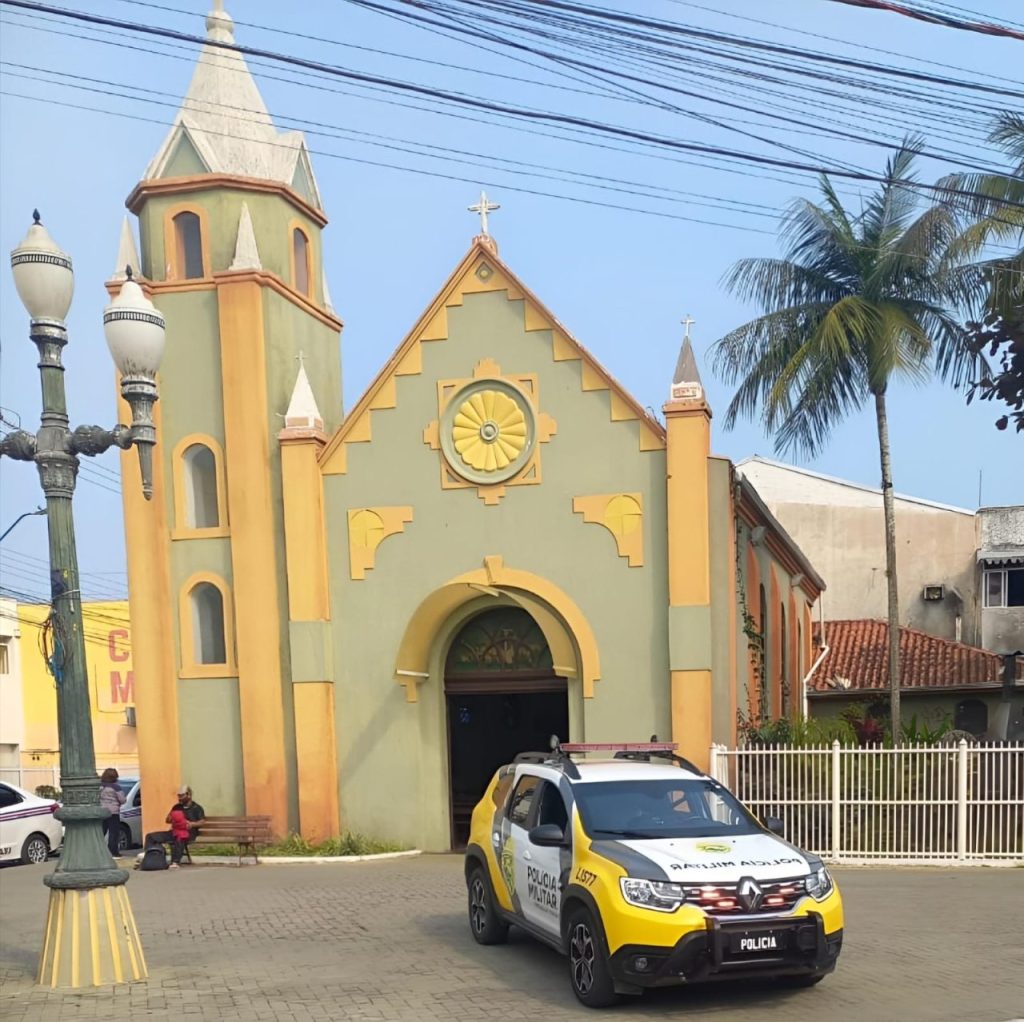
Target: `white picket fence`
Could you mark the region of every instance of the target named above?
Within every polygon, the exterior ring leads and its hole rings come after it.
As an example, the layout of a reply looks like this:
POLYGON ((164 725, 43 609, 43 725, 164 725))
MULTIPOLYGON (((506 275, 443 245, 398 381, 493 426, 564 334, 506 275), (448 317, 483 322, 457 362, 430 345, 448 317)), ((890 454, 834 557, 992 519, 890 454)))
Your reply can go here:
POLYGON ((951 747, 913 745, 896 748, 846 748, 835 742, 831 747, 797 748, 770 746, 731 750, 719 744, 711 747, 711 774, 729 787, 757 816, 776 816, 784 821, 786 839, 830 862, 853 864, 957 864, 1024 865, 1024 744, 968 744, 965 740, 951 747))

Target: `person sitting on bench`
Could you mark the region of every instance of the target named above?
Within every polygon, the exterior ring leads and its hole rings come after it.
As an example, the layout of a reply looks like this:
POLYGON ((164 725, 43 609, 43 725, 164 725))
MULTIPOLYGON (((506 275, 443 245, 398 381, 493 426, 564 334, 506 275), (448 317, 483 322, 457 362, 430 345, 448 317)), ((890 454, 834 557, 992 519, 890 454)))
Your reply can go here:
POLYGON ((145 838, 144 847, 148 848, 155 845, 171 844, 171 861, 170 868, 178 868, 186 848, 199 834, 199 828, 205 819, 203 807, 193 800, 191 787, 183 784, 178 787, 178 800, 171 808, 164 821, 172 826, 171 830, 148 833, 145 838), (187 831, 181 829, 182 815, 187 831))

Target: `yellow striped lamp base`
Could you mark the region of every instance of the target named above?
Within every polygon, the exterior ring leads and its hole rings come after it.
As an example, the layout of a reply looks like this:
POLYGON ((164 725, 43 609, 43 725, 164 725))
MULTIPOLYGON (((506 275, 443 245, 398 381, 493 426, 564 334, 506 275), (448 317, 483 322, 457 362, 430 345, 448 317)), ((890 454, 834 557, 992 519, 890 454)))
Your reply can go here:
POLYGON ((147 968, 125 885, 84 890, 51 889, 45 935, 37 983, 50 987, 76 988, 139 981, 147 978, 147 968))

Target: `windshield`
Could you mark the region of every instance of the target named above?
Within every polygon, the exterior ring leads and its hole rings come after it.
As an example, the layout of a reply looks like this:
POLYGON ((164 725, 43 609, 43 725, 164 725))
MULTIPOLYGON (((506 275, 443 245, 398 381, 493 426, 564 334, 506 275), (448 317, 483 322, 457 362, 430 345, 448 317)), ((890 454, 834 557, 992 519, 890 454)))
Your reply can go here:
POLYGON ((707 781, 664 778, 575 785, 576 799, 586 831, 593 837, 674 838, 741 835, 759 833, 762 828, 746 809, 725 789, 707 781))

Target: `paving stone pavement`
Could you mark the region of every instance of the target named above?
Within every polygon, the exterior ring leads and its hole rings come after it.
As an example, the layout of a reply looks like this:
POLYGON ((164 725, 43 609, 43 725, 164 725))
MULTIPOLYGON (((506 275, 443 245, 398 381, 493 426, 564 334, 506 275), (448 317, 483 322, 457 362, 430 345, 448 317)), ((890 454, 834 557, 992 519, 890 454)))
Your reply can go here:
POLYGON ((43 990, 32 984, 47 903, 42 877, 53 865, 0 867, 0 1018, 8 1022, 61 1022, 72 1019, 134 1020, 138 1018, 262 1022, 324 1022, 341 1019, 380 1022, 472 1022, 479 1020, 674 1019, 860 1022, 1002 1022, 1024 1018, 1024 869, 837 869, 847 908, 846 942, 837 972, 813 990, 782 991, 764 983, 655 991, 599 1014, 578 1006, 569 988, 565 959, 514 931, 508 946, 479 947, 467 927, 461 857, 440 855, 352 864, 185 867, 175 872, 133 873, 128 887, 150 968, 149 982, 73 992, 43 990))

